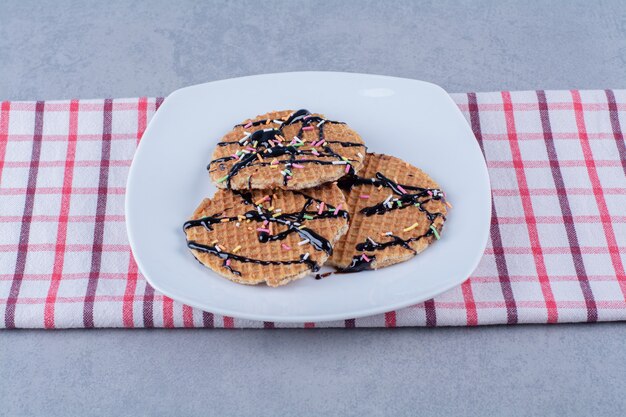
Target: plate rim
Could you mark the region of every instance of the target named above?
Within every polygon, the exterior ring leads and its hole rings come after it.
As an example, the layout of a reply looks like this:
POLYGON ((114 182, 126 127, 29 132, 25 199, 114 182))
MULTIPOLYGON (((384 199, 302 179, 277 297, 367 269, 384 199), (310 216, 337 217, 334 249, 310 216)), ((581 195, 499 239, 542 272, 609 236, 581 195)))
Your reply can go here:
MULTIPOLYGON (((397 310, 423 302, 447 291, 463 284, 475 270, 483 256, 489 239, 489 226, 482 232, 479 255, 475 256, 472 262, 471 270, 463 280, 453 282, 422 294, 418 297, 408 298, 402 301, 362 309, 348 315, 340 313, 318 313, 314 315, 296 315, 287 317, 261 313, 255 314, 231 310, 227 308, 213 307, 209 310, 204 306, 182 295, 173 296, 144 272, 143 261, 135 255, 136 242, 130 227, 130 218, 129 195, 131 195, 133 175, 137 169, 136 156, 140 153, 145 141, 141 140, 136 149, 128 173, 124 198, 125 226, 131 252, 139 270, 148 283, 156 290, 177 301, 201 310, 225 316, 256 321, 268 321, 284 323, 321 322, 337 321, 348 319, 366 317, 397 310)), ((475 138, 474 133, 460 110, 447 91, 437 84, 426 81, 401 77, 367 73, 332 71, 290 71, 286 72, 257 74, 230 78, 195 84, 177 89, 164 98, 163 105, 170 98, 179 95, 182 91, 212 84, 245 79, 276 76, 297 75, 312 75, 316 74, 365 77, 371 77, 421 83, 429 85, 443 92, 448 101, 452 103, 456 113, 460 116, 471 135, 475 138)), ((477 141, 474 143, 481 155, 481 166, 486 178, 488 190, 488 218, 492 218, 492 194, 491 181, 484 154, 477 141)), ((142 138, 152 130, 156 120, 160 117, 162 105, 152 117, 143 133, 142 138)))

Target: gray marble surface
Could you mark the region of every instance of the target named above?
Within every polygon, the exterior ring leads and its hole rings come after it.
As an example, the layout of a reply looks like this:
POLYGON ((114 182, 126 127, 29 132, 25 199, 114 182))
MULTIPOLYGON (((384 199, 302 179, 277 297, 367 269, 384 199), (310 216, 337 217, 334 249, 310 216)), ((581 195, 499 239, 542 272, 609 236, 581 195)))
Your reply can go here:
MULTIPOLYGON (((121 415, 318 416, 322 415, 599 416, 626 416, 626 362, 623 354, 626 326, 620 322, 611 324, 430 329, 275 331, 164 330, 28 331, 0 332, 0 415, 121 415)), ((430 80, 451 91, 481 91, 507 89, 626 88, 626 2, 619 1, 359 2, 121 2, 13 1, 0 2, 0 99, 49 99, 162 95, 189 84, 250 74, 299 70, 331 70, 375 73, 430 80)))

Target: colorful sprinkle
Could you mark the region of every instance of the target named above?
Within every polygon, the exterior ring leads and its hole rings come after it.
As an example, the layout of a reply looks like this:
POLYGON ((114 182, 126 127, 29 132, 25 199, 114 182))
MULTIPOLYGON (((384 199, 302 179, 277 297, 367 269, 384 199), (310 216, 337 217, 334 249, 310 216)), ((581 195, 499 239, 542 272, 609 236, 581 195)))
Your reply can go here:
POLYGON ((298 164, 294 164, 296 163, 292 164, 293 167, 298 169, 302 169, 305 168, 304 165, 298 164))
POLYGON ((324 209, 325 203, 323 202, 321 202, 319 206, 318 215, 321 215, 324 209))
POLYGON ((435 236, 435 237, 438 241, 440 238, 440 236, 437 230, 434 225, 431 225, 430 228, 433 232, 435 236))
POLYGON ((239 245, 235 247, 232 251, 232 253, 236 253, 237 252, 241 249, 241 245, 239 245))
POLYGON ((264 195, 264 197, 260 199, 255 202, 256 205, 262 204, 264 202, 269 200, 270 198, 270 197, 266 195, 265 197, 264 195))
POLYGON ((237 226, 235 227, 240 227, 240 223, 238 222, 237 221, 235 225, 237 226))
POLYGON ((398 183, 397 187, 399 191, 400 190, 401 192, 405 194, 407 193, 405 189, 400 185, 398 183))
POLYGON ((229 260, 228 258, 225 262, 226 266, 230 266, 231 262, 230 258, 229 260))
POLYGON ((343 165, 348 164, 344 161, 332 161, 331 163, 334 165, 343 165))
POLYGON ((452 209, 453 207, 447 200, 445 203, 448 208, 452 209))
POLYGON ((281 244, 282 249, 287 250, 291 250, 291 247, 283 243, 284 244, 281 244))
POLYGON ((350 164, 346 164, 345 173, 349 173, 351 166, 350 164))
POLYGON ((407 232, 412 230, 416 228, 417 226, 418 228, 418 224, 416 221, 415 223, 408 227, 403 229, 404 232, 407 232))
POLYGON ((218 242, 217 238, 216 240, 214 240, 210 243, 213 245, 217 244, 218 242))
POLYGON ((260 232, 270 233, 270 230, 266 228, 258 228, 256 229, 259 233, 260 232))
POLYGON ((306 214, 302 216, 304 217, 303 218, 308 220, 312 220, 313 218, 313 216, 306 214))
POLYGON ((302 258, 303 260, 307 260, 309 257, 310 255, 307 251, 307 254, 306 252, 302 258))
POLYGON ((310 240, 309 239, 305 239, 299 242, 298 243, 299 246, 302 246, 310 242, 310 240))
POLYGON ((371 260, 367 255, 363 254, 362 253, 361 258, 367 262, 370 262, 371 260))
POLYGON ((230 221, 230 219, 226 218, 222 219, 221 218, 220 222, 225 223, 230 221))
POLYGON ((359 194, 359 198, 364 199, 369 199, 370 197, 369 195, 365 194, 361 194, 360 196, 359 194))
POLYGON ((219 245, 215 245, 214 248, 219 252, 221 252, 221 249, 219 245))
POLYGON ((305 131, 309 131, 314 129, 314 127, 312 126, 305 126, 307 127, 303 127, 302 130, 305 131))
POLYGON ((317 124, 317 127, 319 127, 327 121, 325 119, 323 120, 317 124))
POLYGON ((218 183, 221 183, 227 180, 229 176, 230 175, 227 175, 223 177, 218 180, 218 183))
POLYGON ((339 211, 342 207, 343 203, 340 203, 336 208, 333 213, 335 216, 338 215, 339 211))
POLYGON ((253 124, 251 120, 250 122, 245 125, 244 128, 248 128, 252 126, 253 124))

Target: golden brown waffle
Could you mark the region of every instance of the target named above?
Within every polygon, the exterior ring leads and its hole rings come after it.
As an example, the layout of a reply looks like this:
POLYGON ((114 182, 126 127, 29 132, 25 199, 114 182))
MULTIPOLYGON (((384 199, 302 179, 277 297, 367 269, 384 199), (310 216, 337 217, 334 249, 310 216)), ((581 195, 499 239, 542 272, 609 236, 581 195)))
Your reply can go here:
POLYGON ((380 268, 404 261, 423 251, 435 240, 439 239, 447 210, 444 194, 428 175, 419 169, 397 158, 386 155, 368 153, 362 169, 357 176, 346 177, 339 181, 339 185, 344 191, 350 214, 350 229, 335 246, 335 250, 328 263, 348 272, 380 268))
POLYGON ((332 182, 313 189, 298 191, 283 190, 267 191, 258 190, 241 192, 226 190, 218 190, 212 199, 204 199, 185 226, 188 245, 195 257, 203 264, 226 278, 239 283, 252 285, 265 282, 270 286, 280 286, 316 270, 327 260, 335 243, 347 231, 348 225, 345 199, 340 189, 332 182))
POLYGON ((223 137, 214 150, 211 162, 208 167, 212 181, 219 187, 237 190, 248 189, 305 189, 336 180, 349 172, 359 172, 367 149, 361 137, 344 123, 330 120, 319 114, 311 114, 305 110, 295 112, 287 110, 272 112, 244 121, 223 137))

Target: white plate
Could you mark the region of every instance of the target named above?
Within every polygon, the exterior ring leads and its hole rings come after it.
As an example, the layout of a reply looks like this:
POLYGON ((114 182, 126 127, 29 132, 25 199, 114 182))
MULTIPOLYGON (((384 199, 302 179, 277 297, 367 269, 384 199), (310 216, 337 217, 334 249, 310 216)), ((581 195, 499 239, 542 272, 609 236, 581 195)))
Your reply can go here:
POLYGON ((481 151, 465 119, 447 93, 437 85, 421 81, 373 75, 325 72, 297 72, 253 76, 201 84, 177 90, 168 97, 149 124, 134 158, 128 180, 126 199, 126 223, 131 246, 140 270, 153 287, 175 300, 212 312, 247 319, 287 322, 324 321, 360 317, 393 310, 426 300, 463 282, 478 264, 486 245, 490 222, 491 200, 489 177, 481 151), (363 136, 370 151, 395 155, 425 170, 438 182, 454 206, 449 214, 441 240, 410 261, 376 271, 337 275, 320 280, 307 277, 280 288, 239 285, 224 279, 198 263, 187 249, 181 226, 204 196, 211 196, 215 190, 205 169, 216 142, 235 124, 246 118, 275 109, 296 109, 300 108, 323 113, 332 119, 345 121, 363 136))

